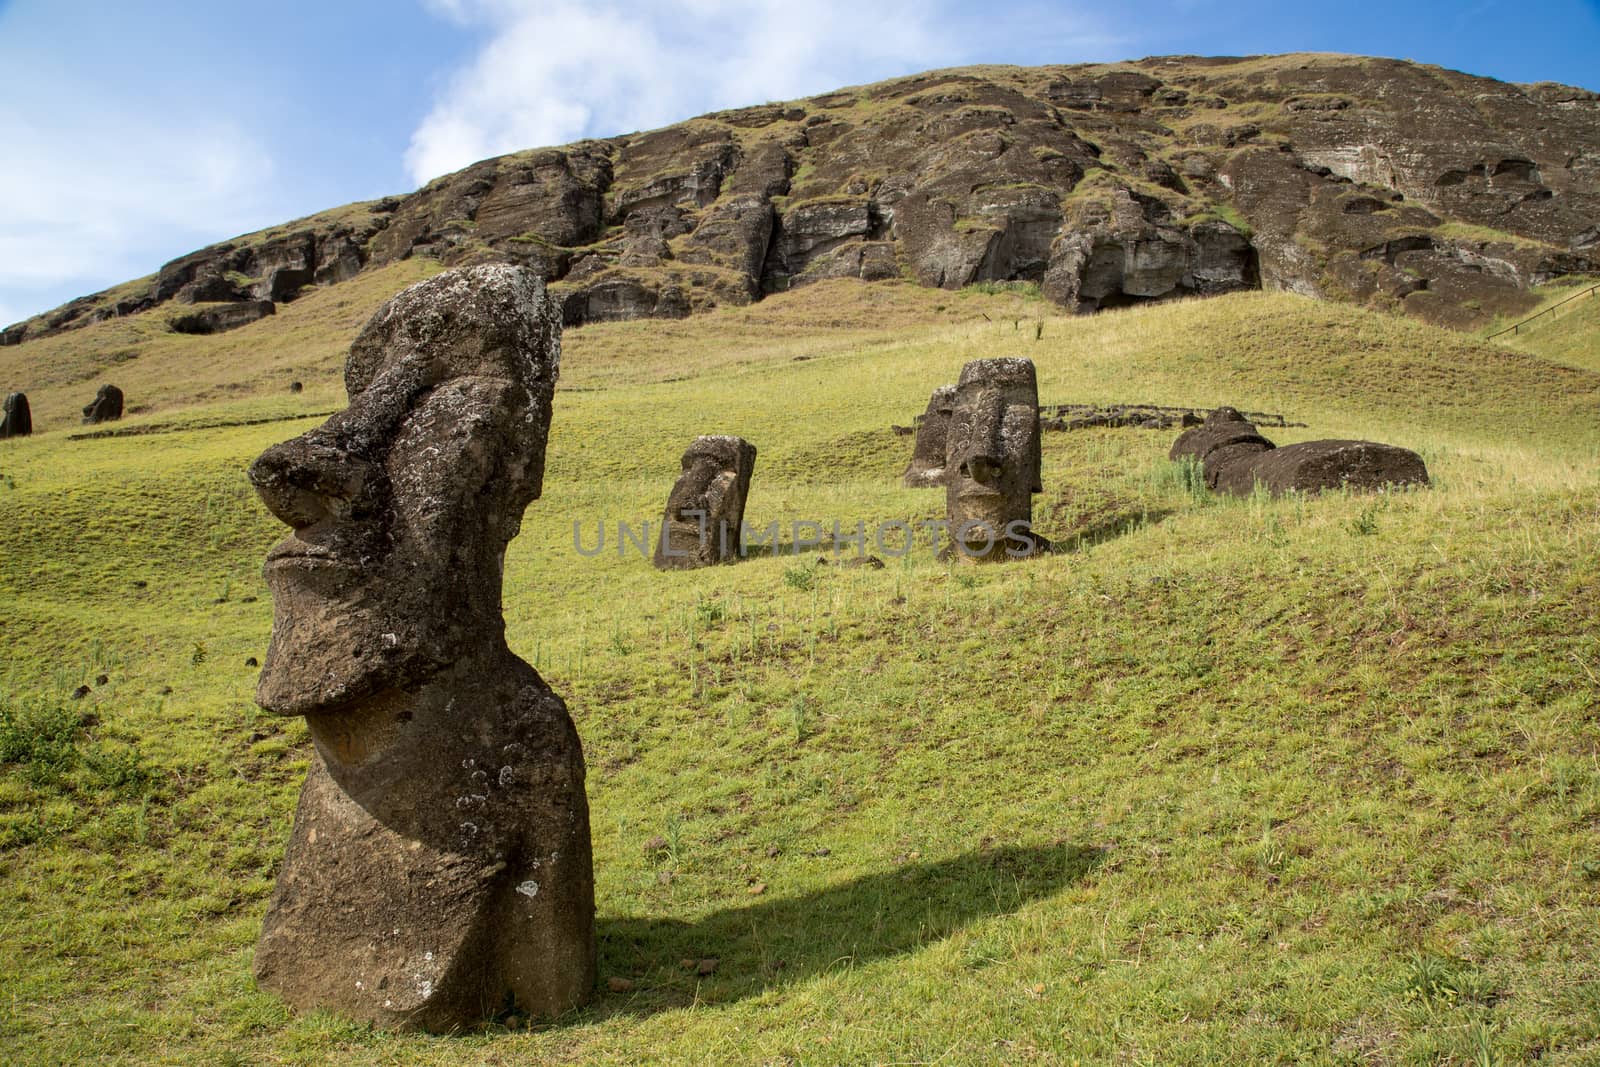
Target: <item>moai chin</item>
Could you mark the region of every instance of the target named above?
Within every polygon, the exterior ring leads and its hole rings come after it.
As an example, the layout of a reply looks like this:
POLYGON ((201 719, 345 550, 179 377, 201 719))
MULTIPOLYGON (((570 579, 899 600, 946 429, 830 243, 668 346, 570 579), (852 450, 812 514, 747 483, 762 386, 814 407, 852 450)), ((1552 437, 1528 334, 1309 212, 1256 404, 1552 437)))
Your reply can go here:
POLYGON ((945 385, 934 389, 922 419, 917 428, 912 457, 903 475, 903 485, 908 488, 938 488, 944 486, 947 432, 956 394, 956 385, 945 385))
POLYGON ((1042 491, 1040 427, 1035 369, 1031 359, 999 358, 971 361, 964 366, 958 382, 947 435, 945 481, 951 542, 942 555, 972 561, 998 561, 1028 557, 1049 549, 1049 542, 1031 529, 1031 495, 1042 491))
POLYGON ((450 1031, 506 1011, 552 1017, 587 1000, 595 978, 593 878, 582 747, 564 703, 505 642, 501 602, 503 558, 527 505, 539 496, 560 351, 560 312, 536 275, 516 267, 492 265, 445 273, 407 289, 377 312, 352 346, 344 373, 350 406, 319 427, 262 453, 248 473, 262 500, 294 532, 269 552, 264 575, 274 598, 274 622, 256 700, 271 713, 305 715, 315 747, 291 837, 254 957, 257 981, 298 1009, 330 1009, 382 1027, 450 1031))
POLYGON ((682 472, 670 492, 652 560, 658 569, 690 569, 738 560, 742 554, 742 531, 744 511, 757 452, 756 447, 740 437, 728 435, 698 436, 681 457, 682 472))
POLYGON ((4 401, 3 415, 0 419, 0 438, 28 436, 32 433, 31 411, 27 396, 19 391, 7 395, 4 401))

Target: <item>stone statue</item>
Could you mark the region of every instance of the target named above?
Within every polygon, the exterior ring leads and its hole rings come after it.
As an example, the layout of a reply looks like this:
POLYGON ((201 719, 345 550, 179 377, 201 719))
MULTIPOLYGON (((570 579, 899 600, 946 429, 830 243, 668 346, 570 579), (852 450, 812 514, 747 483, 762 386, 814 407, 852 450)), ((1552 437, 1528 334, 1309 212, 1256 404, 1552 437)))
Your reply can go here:
POLYGON ((738 560, 741 556, 743 517, 757 450, 750 442, 734 435, 697 436, 681 458, 682 473, 670 492, 652 562, 658 569, 690 569, 738 560))
POLYGON ((948 427, 955 399, 956 387, 951 384, 934 389, 922 419, 917 428, 912 457, 903 475, 903 485, 908 488, 938 488, 944 486, 946 442, 948 427))
POLYGON ((1031 360, 1019 358, 973 360, 964 366, 957 385, 946 441, 945 481, 951 544, 943 554, 971 560, 999 560, 1024 558, 1048 549, 1050 543, 1031 529, 1031 495, 1042 491, 1040 426, 1035 369, 1031 360))
POLYGON ((269 712, 306 717, 315 747, 291 837, 254 958, 257 981, 299 1009, 328 1008, 380 1026, 446 1031, 508 1010, 550 1018, 587 1000, 595 979, 593 879, 582 747, 563 701, 505 643, 501 601, 503 558, 527 505, 540 494, 560 347, 559 310, 534 273, 502 264, 448 272, 404 290, 375 314, 351 347, 345 370, 349 407, 319 427, 262 453, 248 473, 265 505, 294 531, 268 554, 265 575, 274 599, 274 622, 256 699, 269 712))
POLYGON ((122 391, 116 386, 107 384, 100 387, 94 400, 82 409, 84 424, 95 424, 117 420, 122 417, 124 399, 122 391))
POLYGON ((20 392, 8 394, 4 401, 3 416, 0 420, 0 438, 28 436, 32 433, 31 412, 27 396, 20 392))
POLYGON ((1176 460, 1188 455, 1200 462, 1207 487, 1238 496, 1250 496, 1259 485, 1276 497, 1288 492, 1315 492, 1332 488, 1373 489, 1387 486, 1428 485, 1430 480, 1423 459, 1413 451, 1393 445, 1357 440, 1320 440, 1279 447, 1264 437, 1236 409, 1225 407, 1212 412, 1201 426, 1185 431, 1172 446, 1168 457, 1176 460))

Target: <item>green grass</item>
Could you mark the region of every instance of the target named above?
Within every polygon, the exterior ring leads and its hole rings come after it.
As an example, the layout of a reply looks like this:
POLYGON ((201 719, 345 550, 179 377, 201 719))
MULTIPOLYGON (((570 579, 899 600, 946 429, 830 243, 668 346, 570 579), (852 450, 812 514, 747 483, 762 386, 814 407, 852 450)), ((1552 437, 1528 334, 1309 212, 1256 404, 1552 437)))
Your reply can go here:
MULTIPOLYGON (((1589 278, 1560 285, 1552 285, 1540 291, 1545 300, 1535 312, 1561 304, 1559 308, 1519 329, 1516 334, 1507 334, 1495 339, 1500 343, 1517 350, 1534 354, 1562 365, 1600 372, 1600 293, 1577 296, 1595 285, 1600 279, 1589 278)), ((1510 323, 1498 323, 1489 332, 1505 329, 1510 323)))
MULTIPOLYGON (((223 425, 295 411, 267 388, 200 407, 180 383, 178 354, 129 362, 121 383, 132 392, 149 366, 170 432, 77 442, 58 432, 0 444, 0 635, 0 1047, 7 1062, 463 1063, 1594 1063, 1600 1056, 1600 660, 1595 591, 1600 585, 1599 373, 1389 317, 1283 295, 1246 294, 1077 317, 1054 316, 1027 294, 829 283, 682 322, 606 324, 568 332, 546 483, 506 561, 509 640, 567 698, 587 747, 603 972, 635 983, 558 1023, 437 1038, 379 1033, 323 1015, 293 1016, 250 982, 250 958, 310 750, 303 723, 258 712, 250 696, 272 616, 259 563, 279 534, 241 475, 251 457, 316 421, 223 425), (1048 434, 1036 523, 1064 552, 1003 568, 946 567, 926 543, 880 570, 817 567, 815 551, 666 576, 635 554, 578 558, 572 526, 656 520, 690 436, 739 432, 758 444, 750 523, 934 518, 943 496, 898 487, 911 442, 891 434, 970 358, 1032 356, 1046 403, 1128 401, 1276 410, 1312 425, 1273 437, 1371 436, 1422 450, 1437 487, 1379 497, 1216 500, 1164 456, 1172 435, 1122 429, 1048 434), (706 978, 681 963, 718 957, 706 978)), ((251 357, 307 377, 361 309, 319 309, 314 293, 282 310, 273 328, 324 337, 302 357, 266 346, 251 357)), ((42 374, 84 357, 40 342, 14 349, 42 374)), ((252 381, 242 345, 206 373, 252 381)))

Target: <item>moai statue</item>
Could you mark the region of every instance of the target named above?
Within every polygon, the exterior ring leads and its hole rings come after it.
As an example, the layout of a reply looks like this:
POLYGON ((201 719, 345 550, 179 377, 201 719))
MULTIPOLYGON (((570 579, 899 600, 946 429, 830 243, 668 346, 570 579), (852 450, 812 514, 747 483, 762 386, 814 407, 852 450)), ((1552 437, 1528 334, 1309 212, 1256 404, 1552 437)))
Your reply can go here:
POLYGON ((32 433, 31 411, 27 396, 20 392, 8 394, 4 401, 3 416, 0 420, 0 438, 28 436, 32 433))
POLYGON ((589 998, 596 971, 592 861, 581 743, 563 702, 505 642, 501 602, 504 554, 528 504, 540 494, 560 349, 560 310, 535 273, 504 264, 449 271, 405 290, 376 312, 352 346, 344 371, 350 406, 319 427, 262 453, 248 473, 262 501, 294 531, 268 554, 265 575, 274 600, 274 622, 255 699, 268 712, 306 716, 315 751, 255 956, 256 980, 298 1009, 329 1009, 383 1027, 449 1031, 510 1009, 536 1017, 556 1016, 589 998))
POLYGON ((653 557, 654 565, 660 569, 690 569, 738 560, 742 554, 743 517, 757 451, 754 445, 739 437, 727 435, 697 436, 681 459, 682 472, 669 495, 653 557))
POLYGON ((1316 492, 1330 488, 1373 489, 1388 486, 1429 485, 1425 463, 1416 452, 1396 446, 1360 440, 1321 440, 1278 447, 1233 408, 1225 407, 1212 411, 1203 424, 1180 435, 1168 454, 1171 460, 1191 456, 1200 462, 1208 489, 1248 497, 1259 486, 1275 496, 1290 492, 1316 492))
POLYGON ((1001 560, 1023 558, 1048 550, 1049 542, 1031 529, 1031 494, 1042 492, 1040 426, 1035 369, 1031 359, 999 358, 967 362, 959 378, 947 436, 945 484, 951 543, 942 554, 969 560, 1001 560))
POLYGON ((122 391, 116 386, 107 384, 100 387, 94 400, 82 409, 84 424, 95 424, 117 420, 122 417, 124 399, 122 391))
POLYGON ((912 457, 903 475, 903 485, 908 488, 938 488, 944 486, 947 431, 955 399, 956 387, 951 384, 934 389, 922 419, 917 428, 912 457))

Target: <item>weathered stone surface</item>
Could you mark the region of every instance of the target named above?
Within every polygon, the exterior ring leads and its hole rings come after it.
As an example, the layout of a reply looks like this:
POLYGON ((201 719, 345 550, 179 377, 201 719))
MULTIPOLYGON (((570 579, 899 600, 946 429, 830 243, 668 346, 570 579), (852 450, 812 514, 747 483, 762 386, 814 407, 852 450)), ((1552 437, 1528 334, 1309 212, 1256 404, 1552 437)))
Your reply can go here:
POLYGON ((101 386, 97 391, 96 398, 82 409, 83 424, 97 424, 120 419, 123 413, 124 397, 122 391, 114 385, 107 384, 101 386))
POLYGON ((179 333, 204 335, 224 332, 245 326, 275 313, 276 307, 271 300, 252 300, 211 305, 194 312, 174 317, 171 321, 172 330, 179 333))
POLYGON ((690 569, 738 560, 742 555, 743 516, 757 452, 756 448, 741 437, 726 435, 697 436, 681 458, 682 472, 669 495, 652 560, 658 569, 690 569))
POLYGON ((958 380, 946 438, 945 483, 951 543, 944 553, 965 560, 1001 560, 1025 558, 1048 548, 1048 542, 1031 528, 1033 493, 1042 492, 1040 425, 1035 367, 1030 359, 1002 358, 967 362, 958 380))
POLYGON ((1219 481, 1217 489, 1246 496, 1259 485, 1275 496, 1290 492, 1310 493, 1345 487, 1362 491, 1390 486, 1429 485, 1429 478, 1423 459, 1414 451, 1387 444, 1355 440, 1322 440, 1284 446, 1251 457, 1219 481))
POLYGON ((0 419, 0 438, 7 438, 27 436, 32 433, 31 411, 27 396, 19 391, 7 395, 4 402, 3 415, 0 419))
POLYGON ((0 344, 43 336, 170 300, 291 299, 308 280, 324 285, 411 256, 434 256, 450 266, 498 260, 523 264, 549 281, 588 285, 613 268, 635 269, 632 298, 599 302, 603 316, 673 315, 836 277, 902 278, 951 289, 982 281, 1038 281, 1053 300, 1085 312, 1156 298, 1260 286, 1388 308, 1452 326, 1474 326, 1530 307, 1529 286, 1600 266, 1600 98, 1583 90, 1550 85, 1518 86, 1411 63, 1347 55, 1230 58, 1160 57, 1120 64, 934 71, 810 99, 717 113, 658 130, 483 160, 408 195, 350 207, 207 248, 163 266, 147 294, 85 297, 0 333, 0 344), (675 285, 680 262, 709 268, 688 278, 681 302, 636 298, 675 285), (637 221, 672 217, 681 232, 643 231, 637 221))
POLYGON ((939 488, 944 486, 947 436, 950 419, 955 405, 956 385, 945 385, 934 390, 921 421, 917 427, 912 457, 903 475, 903 484, 908 488, 939 488))
POLYGON ((1256 427, 1234 408, 1224 407, 1212 412, 1201 425, 1187 430, 1179 436, 1169 451, 1169 459, 1176 461, 1184 457, 1192 458, 1200 463, 1208 488, 1218 489, 1218 480, 1229 464, 1243 457, 1273 449, 1276 445, 1259 433, 1256 427))
POLYGON ((1208 489, 1248 497, 1260 486, 1275 496, 1288 492, 1315 492, 1332 488, 1372 489, 1386 486, 1429 485, 1424 461, 1415 452, 1395 446, 1366 441, 1324 440, 1279 447, 1258 433, 1256 427, 1235 409, 1224 406, 1211 413, 1202 425, 1183 432, 1169 451, 1170 460, 1190 457, 1200 461, 1208 489))
POLYGON ((254 957, 258 982, 300 1010, 330 1009, 379 1026, 446 1031, 481 1021, 508 1007, 532 1016, 552 1017, 588 999, 595 980, 592 865, 581 744, 562 700, 505 643, 501 607, 502 553, 540 489, 560 347, 559 316, 536 275, 516 267, 492 265, 445 273, 406 290, 378 311, 353 345, 344 371, 350 406, 315 430, 267 450, 249 473, 265 505, 294 532, 268 554, 266 578, 274 598, 274 622, 256 700, 272 713, 306 716, 314 746, 294 828, 254 957))

